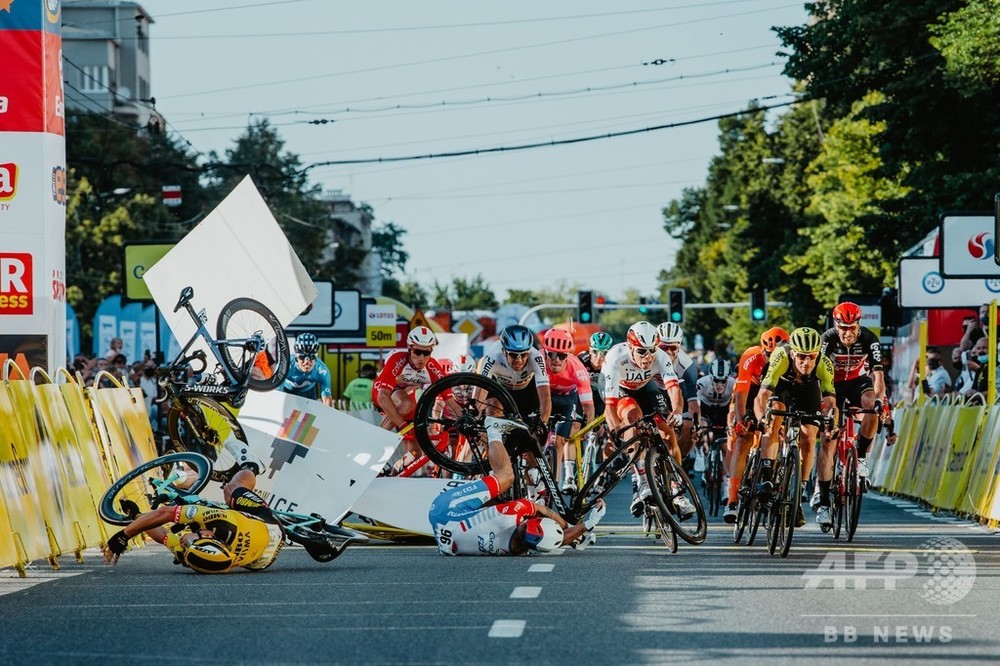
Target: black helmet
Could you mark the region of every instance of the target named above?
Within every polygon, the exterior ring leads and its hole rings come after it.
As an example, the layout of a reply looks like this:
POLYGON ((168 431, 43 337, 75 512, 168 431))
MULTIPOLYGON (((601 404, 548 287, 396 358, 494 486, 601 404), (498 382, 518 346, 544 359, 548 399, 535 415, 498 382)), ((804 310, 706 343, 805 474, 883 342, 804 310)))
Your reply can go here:
POLYGON ((309 333, 302 333, 296 337, 294 348, 296 354, 316 354, 319 348, 319 344, 316 335, 309 333))

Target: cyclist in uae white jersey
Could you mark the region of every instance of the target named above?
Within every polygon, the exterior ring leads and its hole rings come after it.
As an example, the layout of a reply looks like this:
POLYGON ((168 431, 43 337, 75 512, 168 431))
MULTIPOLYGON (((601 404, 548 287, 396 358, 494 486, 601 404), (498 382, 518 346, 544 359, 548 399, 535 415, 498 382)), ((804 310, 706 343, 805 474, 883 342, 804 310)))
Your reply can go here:
MULTIPOLYGON (((605 377, 605 415, 610 429, 615 432, 628 424, 634 423, 647 414, 658 413, 670 416, 670 423, 657 422, 658 430, 676 460, 680 462, 680 453, 674 429, 682 423, 683 397, 670 358, 658 347, 659 337, 655 327, 647 321, 640 321, 629 328, 626 342, 613 346, 606 356, 602 371, 605 377), (671 405, 666 404, 665 394, 670 397, 671 405)), ((643 467, 644 463, 640 459, 633 470, 634 495, 631 509, 634 515, 641 515, 643 503, 651 494, 643 467)), ((686 497, 679 493, 675 505, 682 514, 693 515, 695 510, 686 497)))

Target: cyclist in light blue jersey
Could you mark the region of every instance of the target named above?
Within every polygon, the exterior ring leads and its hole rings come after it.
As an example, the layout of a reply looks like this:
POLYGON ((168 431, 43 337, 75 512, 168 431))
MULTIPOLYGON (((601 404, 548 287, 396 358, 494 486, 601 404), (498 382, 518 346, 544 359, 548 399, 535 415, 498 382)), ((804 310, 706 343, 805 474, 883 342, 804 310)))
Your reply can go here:
POLYGON ((297 336, 294 347, 295 351, 295 363, 291 365, 287 376, 279 390, 311 399, 320 399, 326 406, 333 406, 330 373, 324 362, 317 357, 319 345, 316 335, 309 333, 304 333, 297 336))

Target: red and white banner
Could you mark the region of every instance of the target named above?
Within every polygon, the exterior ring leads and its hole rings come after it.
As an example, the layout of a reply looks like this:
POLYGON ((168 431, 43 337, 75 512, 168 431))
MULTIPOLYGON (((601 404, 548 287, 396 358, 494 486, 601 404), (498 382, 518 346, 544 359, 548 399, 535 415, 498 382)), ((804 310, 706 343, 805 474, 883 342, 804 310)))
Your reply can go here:
POLYGON ((25 373, 35 364, 51 371, 66 364, 65 249, 65 226, 66 184, 60 2, 56 0, 21 0, 0 4, 0 42, 4 59, 0 71, 0 332, 0 365, 11 357, 25 373))

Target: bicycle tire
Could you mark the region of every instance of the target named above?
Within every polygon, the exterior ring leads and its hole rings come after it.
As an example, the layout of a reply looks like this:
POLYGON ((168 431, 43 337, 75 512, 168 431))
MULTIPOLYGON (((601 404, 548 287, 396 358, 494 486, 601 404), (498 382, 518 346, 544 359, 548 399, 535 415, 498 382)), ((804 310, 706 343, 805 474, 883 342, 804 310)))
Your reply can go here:
POLYGON ((801 464, 799 447, 794 446, 789 452, 785 460, 785 485, 783 489, 782 506, 778 518, 777 532, 779 537, 780 557, 786 558, 789 552, 796 524, 797 512, 801 510, 800 497, 800 470, 801 464))
POLYGON ((663 518, 668 522, 679 537, 693 546, 703 543, 707 534, 707 521, 704 509, 695 486, 684 472, 682 466, 657 443, 648 447, 646 454, 646 473, 652 495, 663 518), (689 519, 682 521, 679 516, 675 516, 673 500, 684 494, 695 507, 695 521, 693 530, 684 525, 689 519), (677 481, 681 488, 681 493, 674 493, 671 488, 671 481, 677 481))
MULTIPOLYGON (((291 354, 286 332, 275 314, 263 304, 251 298, 238 298, 231 301, 224 306, 217 321, 216 334, 218 340, 250 338, 255 332, 260 332, 264 338, 265 348, 273 358, 272 373, 268 378, 246 377, 246 385, 252 390, 262 392, 277 389, 284 381, 290 368, 291 354)), ((244 349, 221 344, 219 351, 225 366, 234 377, 241 382, 244 363, 244 349)))
POLYGON ((856 452, 853 448, 848 451, 844 509, 846 525, 846 537, 848 542, 852 543, 858 526, 857 522, 860 514, 861 496, 858 490, 859 480, 857 470, 856 452))
MULTIPOLYGON (((167 429, 171 444, 177 451, 190 451, 200 453, 215 463, 223 443, 227 438, 227 433, 246 444, 247 440, 244 430, 232 412, 214 399, 200 396, 183 397, 171 405, 167 415, 167 429), (210 418, 206 418, 206 413, 211 413, 210 418)), ((234 469, 212 470, 212 480, 225 482, 230 478, 234 469)))
POLYGON ((185 494, 196 494, 202 490, 209 481, 213 463, 206 457, 196 452, 176 452, 160 456, 138 466, 113 483, 101 498, 98 507, 99 516, 107 523, 122 526, 130 524, 133 518, 121 512, 118 507, 120 499, 129 499, 145 495, 148 490, 145 483, 140 484, 141 488, 133 488, 132 497, 125 498, 121 495, 134 482, 144 477, 149 472, 159 471, 162 479, 162 467, 183 463, 194 468, 196 473, 196 480, 190 487, 183 489, 172 486, 177 492, 185 494))
POLYGON ((714 517, 718 516, 722 501, 724 471, 723 467, 721 442, 718 447, 710 451, 710 461, 709 468, 711 471, 711 480, 708 485, 710 510, 710 514, 714 517))
POLYGON ((484 421, 488 409, 501 408, 504 416, 516 420, 521 419, 515 403, 506 388, 491 378, 475 373, 462 373, 449 375, 432 383, 423 393, 417 403, 413 424, 414 434, 419 446, 432 462, 452 472, 467 475, 481 475, 490 472, 484 421), (464 436, 474 459, 468 462, 456 460, 446 452, 437 451, 429 430, 433 428, 439 428, 464 436), (463 387, 469 391, 468 402, 462 406, 462 414, 449 419, 445 413, 435 417, 435 408, 442 407, 437 401, 447 392, 456 393, 455 389, 463 387))
MULTIPOLYGON (((839 462, 835 463, 835 469, 830 491, 832 496, 831 503, 832 517, 834 521, 832 531, 834 540, 838 540, 843 528, 844 520, 844 499, 842 487, 844 489, 843 469, 839 462)), ((820 528, 826 533, 826 529, 820 528)))
POLYGON ((734 526, 733 539, 735 544, 739 544, 748 525, 751 513, 751 505, 753 501, 753 486, 759 464, 759 448, 755 448, 749 454, 741 480, 737 498, 738 502, 737 511, 737 516, 734 526))
POLYGON ((678 543, 677 536, 671 527, 669 522, 663 520, 658 507, 653 507, 649 509, 653 522, 658 532, 660 540, 667 548, 670 553, 676 553, 678 549, 678 543))

